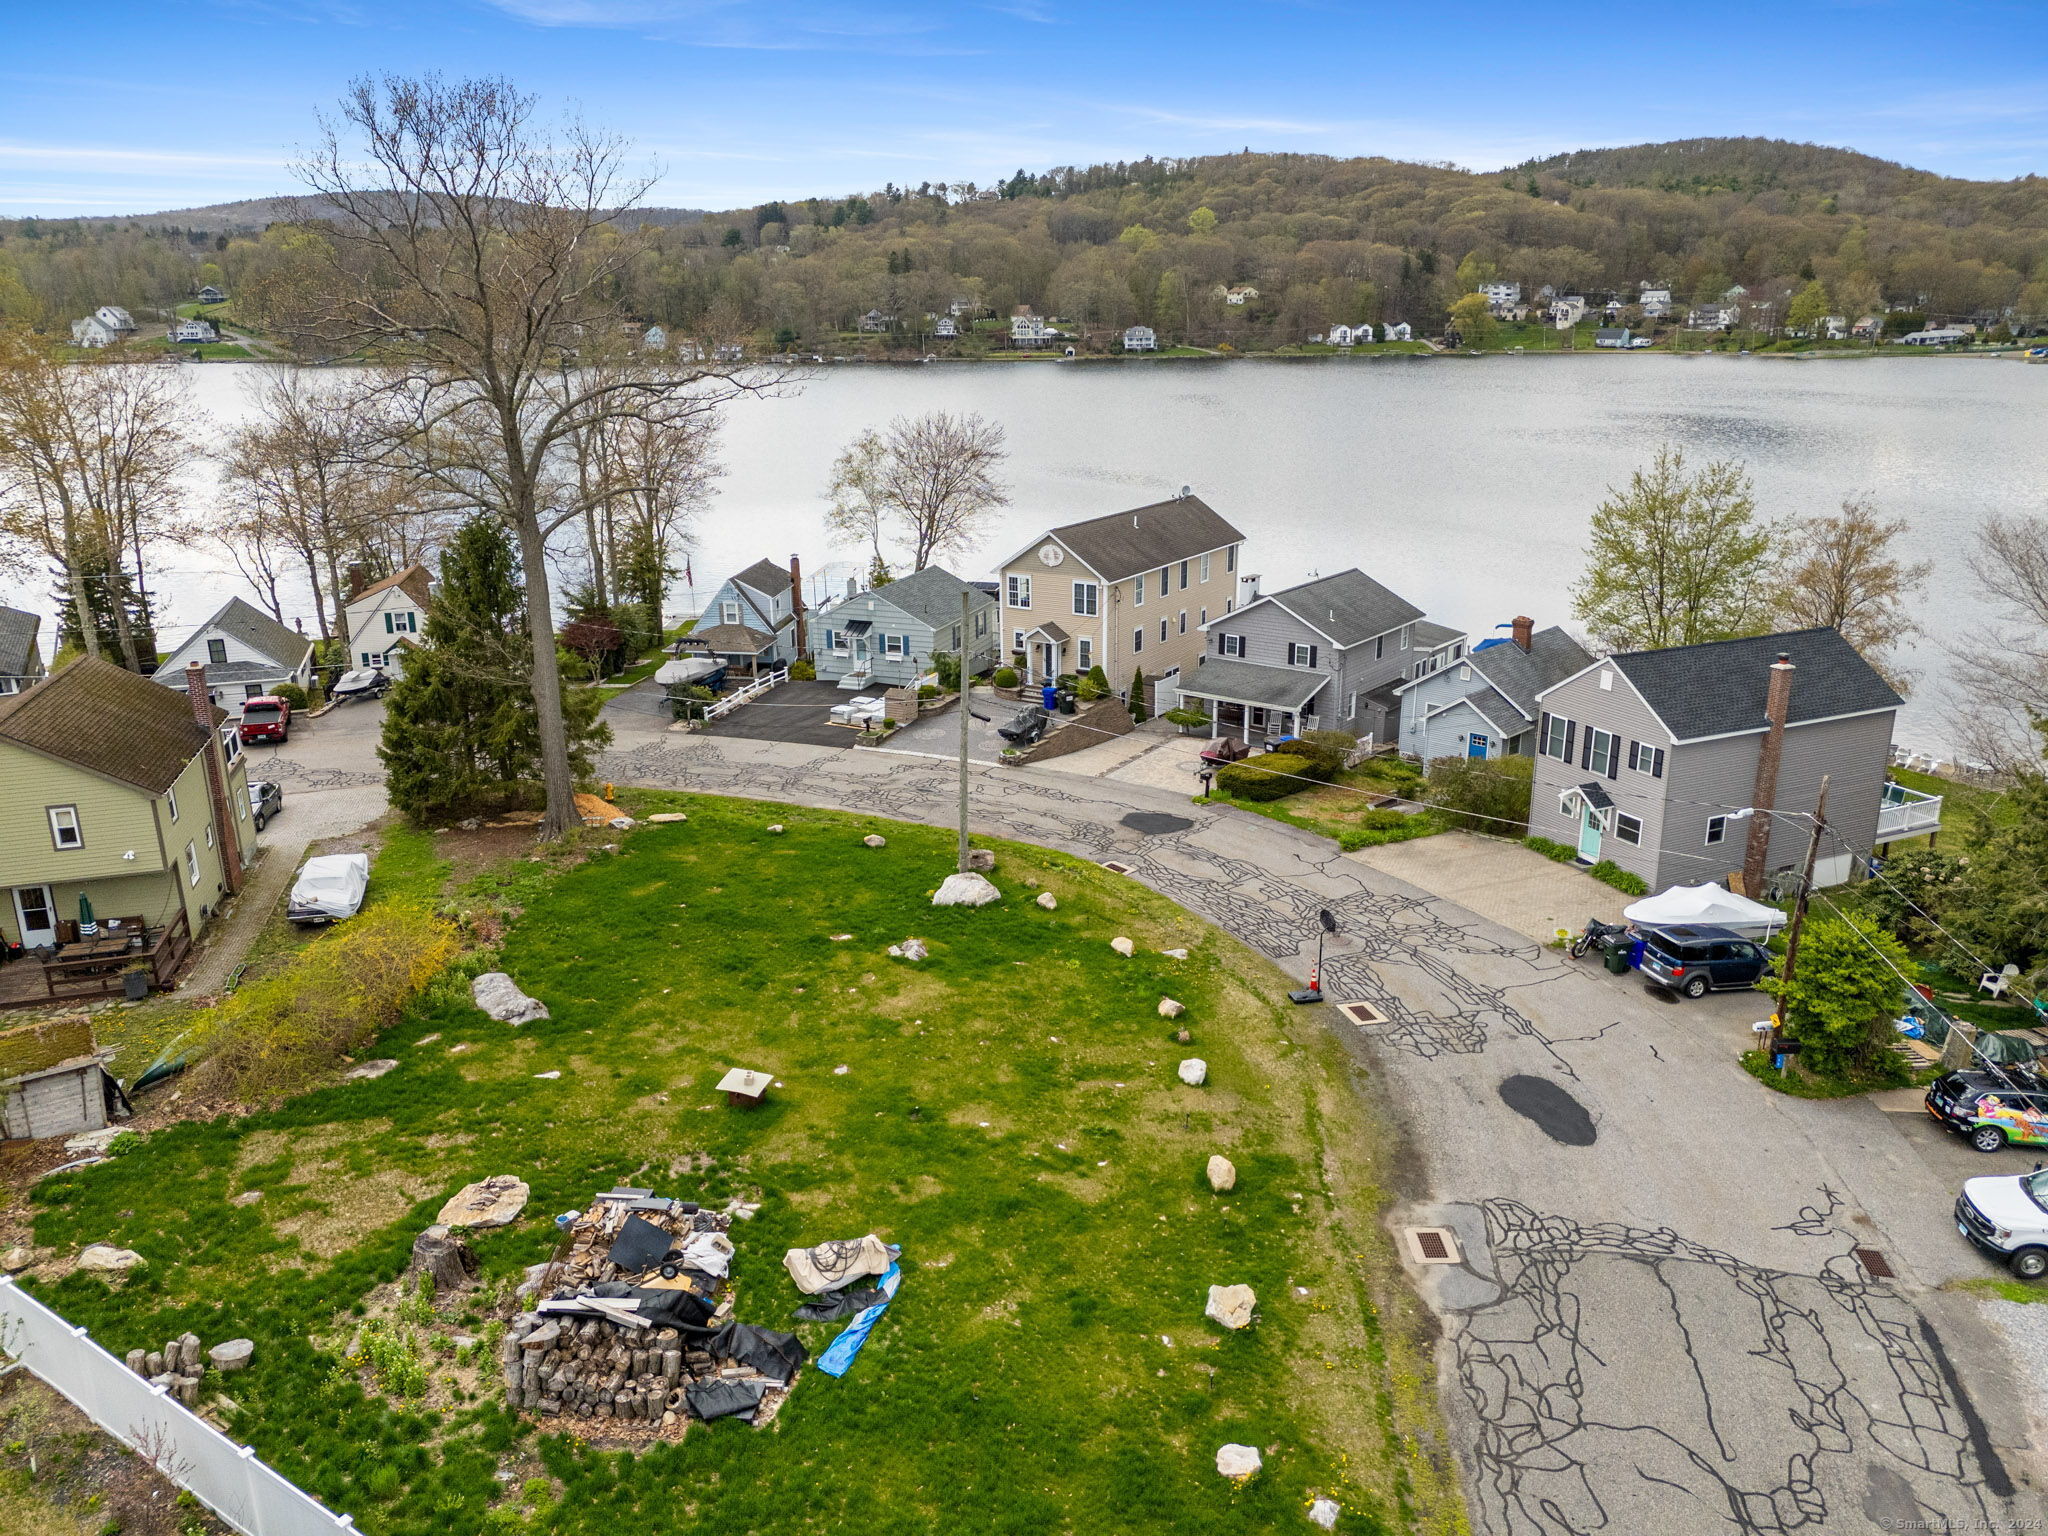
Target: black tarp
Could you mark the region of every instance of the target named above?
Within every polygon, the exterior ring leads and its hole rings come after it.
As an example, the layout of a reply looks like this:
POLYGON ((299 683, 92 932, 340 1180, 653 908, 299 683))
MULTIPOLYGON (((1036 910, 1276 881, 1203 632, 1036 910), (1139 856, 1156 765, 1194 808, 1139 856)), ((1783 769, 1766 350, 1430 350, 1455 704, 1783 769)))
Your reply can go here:
POLYGON ((685 1390, 685 1400, 689 1413, 701 1420, 711 1420, 738 1413, 750 1420, 766 1392, 768 1384, 761 1382, 742 1382, 715 1379, 691 1384, 685 1390))
POLYGON ((628 1217, 607 1255, 608 1261, 622 1272, 637 1273, 650 1269, 662 1262, 676 1242, 672 1234, 637 1215, 628 1217))
POLYGON ((591 1287, 590 1294, 603 1298, 639 1300, 637 1315, 648 1320, 654 1326, 674 1326, 701 1331, 715 1310, 715 1305, 707 1299, 679 1289, 635 1287, 621 1282, 603 1282, 591 1287))
POLYGON ((703 1345, 714 1358, 735 1360, 785 1385, 807 1357, 807 1349, 796 1336, 733 1321, 711 1335, 703 1345))
POLYGON ((888 1299, 880 1289, 841 1289, 820 1294, 796 1309, 792 1315, 799 1320, 811 1322, 830 1321, 853 1314, 888 1299))

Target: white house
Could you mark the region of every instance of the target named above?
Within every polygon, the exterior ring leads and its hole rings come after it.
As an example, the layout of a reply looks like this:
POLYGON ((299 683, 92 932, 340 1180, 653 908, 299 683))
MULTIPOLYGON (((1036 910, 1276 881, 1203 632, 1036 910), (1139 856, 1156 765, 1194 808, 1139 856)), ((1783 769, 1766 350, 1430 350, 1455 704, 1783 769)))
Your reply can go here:
POLYGON ((665 351, 668 345, 668 336, 665 328, 657 324, 648 327, 643 336, 641 343, 644 350, 653 351, 665 351))
POLYGON ((949 313, 954 319, 969 318, 979 314, 984 307, 979 301, 970 296, 957 296, 951 300, 948 307, 949 313))
POLYGON ((1974 336, 1970 330, 1960 327, 1949 326, 1925 329, 1907 334, 1899 339, 1901 344, 1916 346, 1943 346, 1970 342, 1974 336))
POLYGON ((895 317, 872 308, 858 319, 857 324, 859 331, 870 333, 880 333, 888 331, 895 323, 895 317))
POLYGON ((83 347, 100 348, 126 341, 135 335, 137 328, 133 319, 125 308, 109 305, 98 308, 93 314, 72 324, 73 343, 83 347))
POLYGON ((1667 287, 1644 286, 1640 294, 1639 303, 1646 318, 1664 318, 1670 314, 1673 306, 1671 290, 1667 287))
POLYGON ((1223 286, 1219 285, 1217 292, 1226 304, 1239 307, 1260 296, 1259 290, 1249 285, 1241 285, 1223 286))
POLYGON ((1689 313, 1685 329, 1697 331, 1726 331, 1740 322, 1740 307, 1731 301, 1718 303, 1696 304, 1689 313))
MULTIPOLYGON (((1412 328, 1408 322, 1397 322, 1383 325, 1381 341, 1388 342, 1407 342, 1412 340, 1412 328)), ((1367 341, 1371 339, 1369 326, 1361 326, 1359 339, 1367 341)))
POLYGON ((350 599, 344 611, 351 667, 380 668, 395 677, 403 672, 403 652, 418 643, 431 593, 431 576, 425 567, 416 563, 361 590, 350 599))
POLYGON ((1521 300, 1521 285, 1517 282, 1493 282, 1481 285, 1477 291, 1487 300, 1490 310, 1497 314, 1519 305, 1521 300))
POLYGON ((956 339, 958 334, 958 327, 954 318, 949 314, 936 317, 933 329, 933 337, 941 339, 956 339))
POLYGON ((218 332, 210 322, 197 319, 186 319, 178 322, 169 329, 168 338, 174 343, 210 343, 218 340, 218 332))
POLYGON ((1056 338, 1057 333, 1044 318, 1039 316, 1027 305, 1019 305, 1012 313, 1010 324, 1012 347, 1038 347, 1048 345, 1056 338))
POLYGON ((1368 342, 1372 339, 1370 325, 1354 328, 1347 325, 1339 324, 1330 328, 1324 340, 1331 345, 1344 348, 1348 348, 1358 344, 1362 340, 1368 342))
POLYGON ((203 665, 211 702, 234 713, 245 700, 273 693, 286 682, 305 689, 311 683, 314 642, 239 598, 232 598, 161 661, 152 680, 180 691, 186 687, 185 666, 193 661, 203 665))
POLYGON ((1127 352, 1158 350, 1158 343, 1156 333, 1151 327, 1135 325, 1127 328, 1123 334, 1123 349, 1127 352))
POLYGON ((1588 307, 1585 298, 1580 295, 1568 295, 1554 298, 1551 305, 1551 317, 1554 324, 1561 329, 1575 325, 1584 318, 1588 307))

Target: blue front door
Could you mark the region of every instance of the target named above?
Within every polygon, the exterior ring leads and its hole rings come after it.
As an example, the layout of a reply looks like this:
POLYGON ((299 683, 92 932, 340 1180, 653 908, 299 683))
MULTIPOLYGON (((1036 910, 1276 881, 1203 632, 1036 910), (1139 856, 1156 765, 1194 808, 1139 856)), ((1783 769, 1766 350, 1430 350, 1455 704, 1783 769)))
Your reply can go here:
POLYGON ((1582 800, 1580 804, 1580 824, 1577 845, 1578 858, 1588 862, 1598 862, 1602 841, 1602 826, 1600 813, 1582 800))
POLYGON ((1489 739, 1485 734, 1474 732, 1468 736, 1468 758, 1476 758, 1483 759, 1487 757, 1489 746, 1489 739))

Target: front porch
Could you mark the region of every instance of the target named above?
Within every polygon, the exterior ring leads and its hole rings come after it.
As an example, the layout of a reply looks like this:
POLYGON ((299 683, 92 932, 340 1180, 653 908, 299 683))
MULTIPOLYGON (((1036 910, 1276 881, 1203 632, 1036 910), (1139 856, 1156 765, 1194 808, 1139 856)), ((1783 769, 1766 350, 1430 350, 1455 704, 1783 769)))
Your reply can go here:
POLYGON ((1234 736, 1258 747, 1317 728, 1314 701, 1328 680, 1325 674, 1212 658, 1175 682, 1182 704, 1201 708, 1211 716, 1210 737, 1234 736))

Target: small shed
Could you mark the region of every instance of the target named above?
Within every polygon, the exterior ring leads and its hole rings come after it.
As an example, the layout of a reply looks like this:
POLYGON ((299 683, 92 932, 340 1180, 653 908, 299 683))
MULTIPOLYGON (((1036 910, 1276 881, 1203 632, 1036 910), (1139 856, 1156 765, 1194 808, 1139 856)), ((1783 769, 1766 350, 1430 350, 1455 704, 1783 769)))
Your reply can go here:
POLYGON ((736 1068, 729 1071, 716 1086, 718 1090, 726 1093, 729 1106, 745 1108, 753 1107, 761 1103, 773 1080, 772 1073, 736 1068))
POLYGON ((108 1078, 97 1055, 89 1017, 75 1015, 0 1032, 0 1131, 9 1139, 47 1138, 100 1129, 108 1123, 108 1099, 119 1101, 119 1091, 108 1078))

